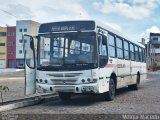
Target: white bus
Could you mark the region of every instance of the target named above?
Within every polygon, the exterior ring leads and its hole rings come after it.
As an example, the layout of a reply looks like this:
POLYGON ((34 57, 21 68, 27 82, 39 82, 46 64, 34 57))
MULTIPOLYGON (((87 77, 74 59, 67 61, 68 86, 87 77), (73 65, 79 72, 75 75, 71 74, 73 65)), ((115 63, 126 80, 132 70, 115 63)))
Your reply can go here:
POLYGON ((131 89, 138 90, 140 82, 142 82, 146 77, 145 49, 144 46, 137 42, 132 41, 122 34, 111 28, 107 26, 97 22, 90 20, 82 21, 71 21, 57 22, 41 24, 39 29, 38 36, 34 37, 27 35, 23 35, 24 41, 25 61, 25 76, 26 80, 25 85, 25 95, 32 94, 37 92, 52 93, 58 93, 60 98, 63 100, 69 100, 73 94, 103 94, 105 100, 113 100, 115 96, 115 90, 119 88, 126 87, 128 86, 131 89), (34 41, 35 37, 37 40, 37 48, 35 52, 34 41))

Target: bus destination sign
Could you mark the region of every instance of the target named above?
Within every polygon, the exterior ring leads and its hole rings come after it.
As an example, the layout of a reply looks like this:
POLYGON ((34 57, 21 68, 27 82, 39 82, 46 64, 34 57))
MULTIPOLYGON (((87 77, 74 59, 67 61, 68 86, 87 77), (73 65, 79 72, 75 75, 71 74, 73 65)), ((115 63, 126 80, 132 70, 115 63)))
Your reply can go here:
POLYGON ((95 28, 95 22, 93 21, 67 21, 65 22, 60 22, 46 23, 41 25, 39 31, 39 33, 56 32, 65 31, 77 31, 90 30, 94 30, 95 28))
POLYGON ((75 31, 76 29, 75 25, 70 25, 68 26, 52 26, 51 32, 52 31, 75 31))

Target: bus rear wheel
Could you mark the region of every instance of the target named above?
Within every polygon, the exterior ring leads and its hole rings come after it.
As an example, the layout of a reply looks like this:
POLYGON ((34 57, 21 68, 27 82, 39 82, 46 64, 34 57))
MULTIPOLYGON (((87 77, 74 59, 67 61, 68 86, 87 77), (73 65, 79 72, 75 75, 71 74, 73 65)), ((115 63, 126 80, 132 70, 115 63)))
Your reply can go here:
POLYGON ((72 94, 68 92, 60 92, 58 93, 60 98, 62 101, 66 101, 70 100, 72 94))
POLYGON ((104 96, 105 100, 110 101, 112 101, 114 99, 115 95, 115 91, 116 89, 114 80, 111 78, 109 82, 109 91, 105 93, 104 92, 104 96))
POLYGON ((140 86, 140 75, 137 75, 137 77, 136 84, 130 85, 127 87, 131 90, 138 90, 140 86))

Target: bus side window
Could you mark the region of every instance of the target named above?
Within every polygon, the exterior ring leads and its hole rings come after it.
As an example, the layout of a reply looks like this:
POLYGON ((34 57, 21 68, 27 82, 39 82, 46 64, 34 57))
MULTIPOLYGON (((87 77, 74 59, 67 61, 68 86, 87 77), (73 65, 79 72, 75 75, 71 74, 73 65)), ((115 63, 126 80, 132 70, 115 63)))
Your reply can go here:
POLYGON ((123 59, 124 58, 123 53, 123 43, 121 42, 123 42, 121 38, 116 37, 116 42, 117 54, 117 58, 123 59))
POLYGON ((124 57, 127 61, 128 60, 130 59, 129 54, 129 43, 126 41, 123 42, 124 46, 124 57))
POLYGON ((130 45, 130 58, 133 62, 135 59, 135 55, 134 46, 131 42, 130 45))
POLYGON ((108 58, 107 53, 107 37, 103 35, 98 35, 99 51, 99 67, 104 67, 107 63, 108 58))
POLYGON ((143 62, 143 57, 142 48, 139 47, 139 50, 140 62, 143 62))
POLYGON ((139 56, 140 58, 139 53, 138 46, 135 45, 135 59, 138 63, 140 61, 139 56))
POLYGON ((111 57, 116 57, 116 50, 115 43, 115 39, 113 35, 108 34, 108 45, 109 43, 108 47, 109 55, 111 57))

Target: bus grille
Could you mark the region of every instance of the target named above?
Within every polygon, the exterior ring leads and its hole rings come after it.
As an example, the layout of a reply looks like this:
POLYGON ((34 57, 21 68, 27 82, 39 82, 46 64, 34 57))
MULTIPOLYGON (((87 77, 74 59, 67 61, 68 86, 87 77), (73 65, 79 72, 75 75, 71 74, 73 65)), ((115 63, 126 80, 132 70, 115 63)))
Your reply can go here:
POLYGON ((78 79, 51 79, 51 81, 52 81, 54 85, 75 85, 78 79))
POLYGON ((56 73, 58 74, 54 73, 55 74, 51 73, 53 74, 47 74, 48 76, 52 76, 54 77, 50 80, 52 81, 54 85, 76 85, 78 80, 78 76, 81 76, 79 75, 83 73, 56 73))

